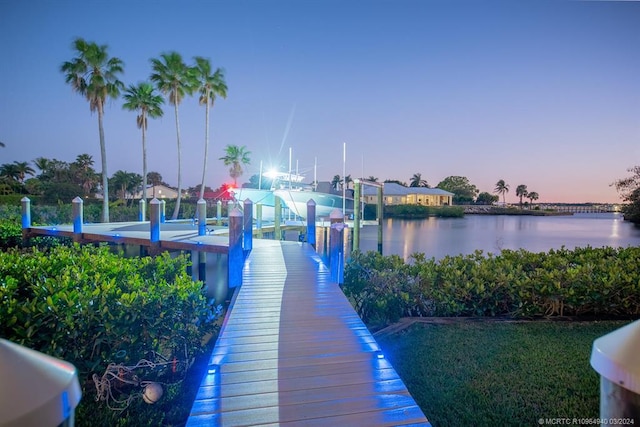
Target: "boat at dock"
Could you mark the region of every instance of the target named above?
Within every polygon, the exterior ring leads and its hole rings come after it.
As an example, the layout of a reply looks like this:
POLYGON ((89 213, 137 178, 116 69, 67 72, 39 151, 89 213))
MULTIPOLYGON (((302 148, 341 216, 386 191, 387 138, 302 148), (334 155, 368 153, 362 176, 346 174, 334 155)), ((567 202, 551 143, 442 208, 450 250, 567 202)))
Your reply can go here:
MULTIPOLYGON (((275 218, 276 197, 282 201, 282 218, 307 219, 307 203, 312 199, 316 204, 316 218, 328 218, 334 209, 344 209, 346 215, 351 215, 353 211, 353 198, 348 197, 344 198, 339 193, 331 191, 329 183, 323 183, 316 185, 303 183, 304 175, 279 172, 270 172, 262 175, 273 180, 270 189, 240 188, 232 190, 234 199, 240 203, 250 199, 253 204, 253 217, 257 219, 257 204, 262 204, 262 212, 261 219, 269 221, 275 218)), ((349 195, 353 192, 349 189, 349 195)))

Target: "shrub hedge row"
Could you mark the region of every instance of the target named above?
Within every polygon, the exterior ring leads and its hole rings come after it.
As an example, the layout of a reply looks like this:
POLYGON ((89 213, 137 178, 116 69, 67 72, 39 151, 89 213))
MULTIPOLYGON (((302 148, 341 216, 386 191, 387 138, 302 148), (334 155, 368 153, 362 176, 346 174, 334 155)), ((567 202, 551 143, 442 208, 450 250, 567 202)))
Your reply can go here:
POLYGON ((395 205, 385 206, 384 211, 385 217, 412 219, 426 218, 431 216, 440 217, 448 217, 459 218, 464 216, 464 208, 459 206, 443 206, 439 207, 433 206, 426 206, 406 204, 407 205, 395 205))
POLYGON ((194 282, 186 273, 187 258, 180 256, 172 258, 166 253, 157 257, 127 258, 114 254, 105 246, 98 247, 73 245, 69 247, 57 247, 45 252, 35 249, 27 252, 16 250, 0 252, 0 336, 72 362, 83 372, 93 371, 120 350, 126 350, 127 358, 136 361, 150 351, 170 353, 176 349, 183 351, 185 343, 194 352, 199 348, 204 334, 211 332, 212 313, 208 305, 200 282, 194 282))
POLYGON ((344 290, 363 320, 371 325, 382 325, 393 322, 404 316, 496 316, 519 317, 564 316, 640 317, 640 248, 597 248, 587 247, 570 250, 564 248, 543 253, 534 253, 523 250, 503 250, 500 255, 484 254, 480 251, 470 255, 448 256, 439 261, 421 254, 414 254, 408 264, 398 256, 383 256, 375 252, 355 253, 346 267, 344 290))
MULTIPOLYGON (((102 413, 100 423, 92 415, 96 390, 91 374, 102 375, 110 361, 132 366, 152 354, 160 354, 168 360, 176 359, 188 365, 204 348, 202 342, 216 330, 214 321, 219 313, 209 305, 200 282, 195 282, 186 274, 187 258, 183 256, 172 258, 166 253, 157 257, 125 258, 104 246, 99 247, 71 245, 50 248, 45 251, 37 249, 11 249, 0 253, 0 336, 7 339, 73 363, 78 369, 84 397, 79 408, 79 425, 113 425, 119 415, 108 410, 102 413)), ((158 413, 142 423, 139 418, 131 418, 131 425, 155 425, 166 414, 158 413)), ((185 405, 187 414, 190 402, 180 402, 178 395, 178 401, 185 405)), ((128 425, 119 420, 117 425, 128 425)))

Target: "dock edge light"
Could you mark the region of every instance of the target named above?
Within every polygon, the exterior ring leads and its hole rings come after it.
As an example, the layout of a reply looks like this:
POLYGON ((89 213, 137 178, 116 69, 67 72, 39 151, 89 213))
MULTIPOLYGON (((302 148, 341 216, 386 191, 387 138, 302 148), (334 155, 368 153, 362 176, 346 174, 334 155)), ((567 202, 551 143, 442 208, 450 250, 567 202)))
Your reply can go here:
POLYGON ((217 374, 220 368, 219 365, 214 364, 210 364, 207 368, 207 373, 208 375, 212 375, 217 374))
POLYGON ((594 370, 601 376, 600 381, 600 418, 632 417, 640 415, 640 360, 638 356, 638 348, 640 348, 640 319, 631 323, 594 340, 590 362, 594 370))
POLYGON ((47 355, 4 339, 0 338, 0 402, 0 425, 4 427, 53 427, 61 425, 73 426, 75 409, 81 398, 81 391, 76 368, 70 363, 47 355))

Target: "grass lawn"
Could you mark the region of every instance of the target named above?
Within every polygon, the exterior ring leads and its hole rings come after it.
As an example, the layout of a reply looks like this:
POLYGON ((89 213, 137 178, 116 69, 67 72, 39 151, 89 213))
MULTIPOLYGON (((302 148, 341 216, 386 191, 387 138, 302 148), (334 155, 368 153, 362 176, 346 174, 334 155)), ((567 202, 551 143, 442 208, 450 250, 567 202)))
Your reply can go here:
POLYGON ((599 377, 589 364, 593 340, 630 322, 625 321, 570 322, 560 321, 507 322, 493 321, 455 321, 448 324, 417 323, 404 331, 378 338, 381 347, 434 427, 459 426, 536 426, 540 418, 597 418, 599 414, 599 377))

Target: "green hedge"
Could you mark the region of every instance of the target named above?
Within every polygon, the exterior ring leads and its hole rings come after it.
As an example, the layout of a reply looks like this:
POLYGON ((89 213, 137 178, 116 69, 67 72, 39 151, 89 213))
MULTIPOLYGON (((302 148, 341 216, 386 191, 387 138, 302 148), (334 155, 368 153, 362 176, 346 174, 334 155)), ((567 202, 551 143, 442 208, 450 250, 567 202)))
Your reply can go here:
POLYGON ((72 361, 83 372, 88 372, 103 364, 120 350, 125 350, 130 360, 137 360, 151 350, 165 353, 184 348, 185 343, 195 352, 199 347, 203 335, 210 331, 209 323, 211 312, 199 282, 194 282, 186 273, 187 259, 182 256, 173 259, 166 253, 158 257, 124 258, 110 252, 107 247, 74 246, 53 248, 46 253, 35 249, 27 252, 15 250, 0 253, 0 335, 57 357, 72 361))
POLYGON ((385 217, 412 219, 426 218, 431 216, 440 217, 448 217, 459 218, 464 216, 464 208, 459 206, 424 206, 418 205, 407 204, 403 205, 392 205, 384 207, 384 213, 385 217))
POLYGON ((363 320, 373 326, 391 323, 404 316, 496 316, 519 317, 564 316, 640 317, 640 248, 595 248, 587 247, 573 250, 561 249, 543 253, 534 253, 523 250, 503 250, 500 255, 483 254, 480 250, 471 255, 449 256, 439 261, 428 259, 422 254, 415 254, 409 264, 397 256, 383 256, 375 252, 355 253, 346 267, 344 290, 363 320))
MULTIPOLYGON (((73 363, 78 369, 83 392, 78 425, 112 425, 122 416, 107 409, 102 410, 99 423, 94 417, 96 390, 91 374, 102 375, 110 362, 134 365, 154 352, 160 354, 170 360, 190 361, 203 351, 203 341, 216 331, 215 320, 219 313, 207 303, 201 282, 195 282, 186 274, 187 258, 183 256, 172 258, 166 253, 157 257, 125 258, 113 253, 105 246, 98 247, 73 245, 69 247, 50 248, 46 253, 37 249, 25 250, 13 249, 0 253, 0 336, 26 346, 73 363)), ((165 414, 144 415, 144 424, 132 411, 130 424, 118 420, 118 425, 156 425, 165 414)), ((191 402, 182 402, 179 394, 170 406, 184 405, 187 413, 191 402)), ((140 400, 136 403, 144 408, 145 404, 140 400)), ((158 412, 157 406, 150 412, 158 412)))

